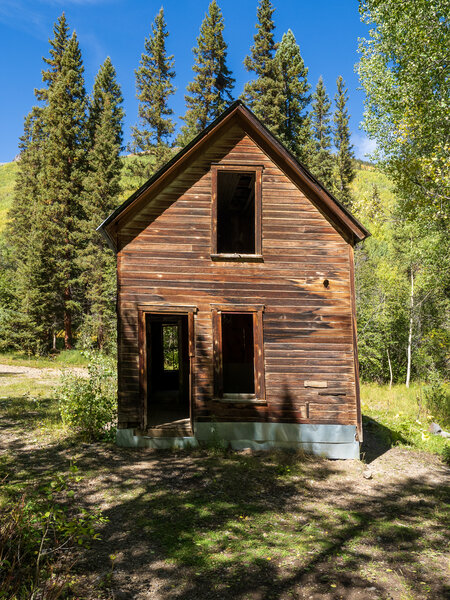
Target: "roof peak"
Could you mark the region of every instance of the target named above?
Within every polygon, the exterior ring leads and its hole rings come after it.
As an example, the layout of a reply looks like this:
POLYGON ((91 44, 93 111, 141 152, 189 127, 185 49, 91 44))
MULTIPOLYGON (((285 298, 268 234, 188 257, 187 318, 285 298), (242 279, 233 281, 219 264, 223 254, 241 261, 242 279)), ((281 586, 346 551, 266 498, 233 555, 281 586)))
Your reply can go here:
MULTIPOLYGON (((292 179, 298 178, 314 192, 314 196, 319 205, 323 204, 323 212, 329 212, 340 224, 339 230, 346 232, 352 243, 356 243, 371 235, 344 206, 335 198, 256 116, 251 110, 240 98, 230 104, 222 113, 172 158, 110 215, 105 220, 97 229, 105 236, 110 246, 116 251, 116 242, 111 236, 108 230, 113 223, 141 198, 159 181, 166 177, 178 167, 182 167, 186 159, 196 151, 201 149, 203 144, 214 132, 218 131, 236 115, 241 117, 244 121, 243 128, 247 124, 254 134, 253 138, 258 138, 268 146, 268 154, 275 153, 277 160, 271 157, 275 162, 282 163, 292 179)), ((315 204, 314 199, 309 199, 315 204)))

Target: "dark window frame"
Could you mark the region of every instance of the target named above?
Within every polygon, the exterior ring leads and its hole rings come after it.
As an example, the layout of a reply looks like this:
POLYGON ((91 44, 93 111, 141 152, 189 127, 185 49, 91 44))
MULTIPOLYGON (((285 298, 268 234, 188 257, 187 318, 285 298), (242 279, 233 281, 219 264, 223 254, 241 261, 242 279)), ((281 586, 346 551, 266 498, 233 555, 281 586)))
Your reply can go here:
POLYGON ((246 306, 212 305, 213 348, 214 400, 222 402, 234 403, 261 404, 266 404, 265 383, 265 370, 263 336, 263 320, 264 306, 246 306), (224 394, 223 389, 222 318, 222 313, 245 314, 253 314, 253 320, 254 366, 254 372, 255 394, 224 394))
POLYGON ((262 261, 262 178, 263 166, 259 165, 237 164, 220 164, 211 166, 211 195, 212 199, 211 224, 211 256, 212 260, 225 260, 245 262, 258 262, 262 261), (217 184, 219 171, 231 171, 241 173, 250 173, 255 174, 255 252, 250 254, 242 253, 218 253, 217 235, 218 201, 217 184))

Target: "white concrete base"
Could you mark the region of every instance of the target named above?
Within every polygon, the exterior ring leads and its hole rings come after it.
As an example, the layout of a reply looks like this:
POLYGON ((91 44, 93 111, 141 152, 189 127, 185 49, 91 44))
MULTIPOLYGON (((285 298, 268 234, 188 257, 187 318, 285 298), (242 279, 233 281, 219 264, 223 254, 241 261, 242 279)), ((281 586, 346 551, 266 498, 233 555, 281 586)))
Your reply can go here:
POLYGON ((118 429, 116 435, 116 444, 121 447, 145 448, 158 449, 185 449, 199 446, 198 442, 196 438, 191 436, 187 437, 151 437, 140 435, 138 436, 134 434, 134 429, 118 429))
POLYGON ((322 425, 283 423, 202 423, 194 423, 194 436, 188 437, 156 438, 145 436, 136 436, 133 429, 118 429, 116 441, 119 446, 126 447, 138 447, 159 449, 196 447, 202 441, 225 446, 229 445, 236 450, 248 448, 256 450, 267 450, 275 448, 296 449, 309 453, 333 459, 359 459, 359 443, 356 439, 356 425, 322 425))

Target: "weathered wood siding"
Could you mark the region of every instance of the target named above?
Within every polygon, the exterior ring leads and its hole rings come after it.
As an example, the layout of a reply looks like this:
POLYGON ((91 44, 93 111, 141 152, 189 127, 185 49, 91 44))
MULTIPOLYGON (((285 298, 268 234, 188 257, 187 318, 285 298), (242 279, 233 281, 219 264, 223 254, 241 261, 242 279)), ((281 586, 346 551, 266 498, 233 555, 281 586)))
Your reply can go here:
POLYGON ((195 329, 196 338, 194 419, 207 420, 212 416, 219 420, 357 424, 351 278, 351 247, 301 192, 251 139, 234 125, 216 144, 209 146, 184 174, 169 185, 144 209, 119 226, 118 276, 119 346, 119 425, 127 427, 138 425, 140 418, 138 338, 138 303, 196 304, 195 329), (213 393, 212 321, 211 304, 264 304, 266 309, 263 316, 266 405, 257 406, 222 403, 211 400, 213 393), (262 190, 262 244, 264 263, 216 262, 211 260, 211 162, 263 165, 262 190), (327 388, 305 387, 305 381, 327 381, 327 388), (329 282, 328 289, 322 284, 326 278, 329 282))

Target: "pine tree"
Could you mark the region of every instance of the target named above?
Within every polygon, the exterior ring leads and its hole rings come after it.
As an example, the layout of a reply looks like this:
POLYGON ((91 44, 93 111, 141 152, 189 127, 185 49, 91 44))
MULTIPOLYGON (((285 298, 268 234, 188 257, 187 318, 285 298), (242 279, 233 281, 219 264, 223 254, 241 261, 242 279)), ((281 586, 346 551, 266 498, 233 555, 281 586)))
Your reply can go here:
POLYGON ((138 114, 141 126, 132 127, 132 136, 133 140, 129 148, 134 153, 152 154, 153 160, 145 159, 135 160, 132 167, 132 173, 142 181, 148 178, 169 159, 172 154, 168 141, 175 128, 174 122, 172 118, 173 111, 169 106, 169 98, 176 92, 172 82, 175 76, 173 55, 167 57, 166 44, 167 32, 163 8, 161 8, 151 27, 152 31, 150 36, 145 41, 144 52, 141 56, 140 66, 135 72, 139 104, 138 114))
POLYGON ((38 100, 44 102, 48 101, 48 91, 56 80, 61 70, 62 58, 69 41, 69 28, 64 11, 53 27, 54 38, 49 40, 50 46, 50 58, 43 58, 44 62, 48 66, 47 70, 42 70, 42 80, 46 87, 41 89, 35 89, 35 95, 38 100))
POLYGON ((19 166, 12 206, 8 216, 7 240, 12 252, 12 262, 15 274, 12 306, 14 310, 9 313, 9 322, 4 324, 3 335, 7 338, 8 344, 30 353, 43 352, 49 349, 50 340, 55 329, 56 297, 51 281, 51 274, 47 260, 46 238, 41 233, 41 228, 44 223, 40 181, 43 162, 45 138, 43 118, 44 110, 39 107, 34 107, 25 120, 24 133, 19 142, 20 153, 19 166))
POLYGON ((322 77, 320 75, 313 97, 312 112, 311 116, 314 146, 314 152, 309 165, 312 173, 325 187, 331 191, 334 183, 333 179, 334 161, 330 151, 331 147, 330 103, 322 77))
POLYGON ((124 113, 122 106, 123 99, 120 86, 116 80, 116 72, 109 56, 107 57, 98 72, 94 83, 92 96, 90 100, 88 121, 91 141, 92 146, 94 142, 95 134, 105 108, 105 103, 109 104, 111 108, 111 126, 115 133, 115 142, 121 151, 123 148, 123 128, 122 124, 124 113))
POLYGON ((256 74, 256 79, 246 83, 244 89, 243 100, 263 123, 267 127, 275 134, 282 132, 284 119, 283 114, 285 99, 283 93, 283 79, 278 63, 274 56, 276 48, 273 31, 275 27, 272 17, 274 10, 270 0, 260 0, 257 10, 258 22, 256 26, 257 32, 254 37, 254 44, 251 48, 251 55, 245 58, 244 63, 247 70, 256 74))
POLYGON ((60 326, 60 298, 57 290, 54 286, 54 274, 55 262, 49 258, 53 250, 53 241, 50 236, 42 235, 42 224, 46 221, 47 215, 42 204, 36 203, 30 216, 30 228, 20 260, 16 266, 16 280, 15 293, 17 300, 17 312, 14 316, 14 329, 11 336, 12 345, 30 353, 45 354, 51 347, 56 350, 56 333, 60 326))
POLYGON ((282 76, 284 92, 283 91, 284 102, 283 113, 284 119, 280 129, 280 137, 287 147, 302 162, 307 163, 311 149, 311 129, 309 116, 304 112, 312 97, 308 93, 311 87, 307 80, 308 69, 305 65, 293 32, 289 29, 283 36, 276 52, 276 57, 282 76))
POLYGON ((52 284, 59 298, 59 307, 62 314, 66 350, 72 347, 72 324, 74 311, 78 310, 76 257, 83 214, 80 200, 86 168, 87 127, 86 120, 86 95, 84 85, 82 60, 77 38, 74 32, 62 56, 60 73, 48 90, 48 105, 45 111, 45 129, 46 139, 43 165, 41 194, 44 207, 41 234, 52 240, 46 262, 51 266, 52 284))
POLYGON ((336 107, 334 117, 334 142, 337 152, 336 160, 337 164, 337 181, 336 186, 338 199, 346 206, 351 206, 352 201, 349 186, 356 174, 353 163, 354 158, 353 147, 350 142, 349 121, 348 111, 346 105, 348 99, 347 92, 343 78, 340 75, 337 80, 337 92, 335 96, 335 103, 336 107))
POLYGON ((116 72, 108 56, 98 73, 95 82, 89 114, 90 131, 92 142, 92 146, 88 154, 88 173, 84 181, 84 201, 87 218, 84 227, 85 236, 83 250, 79 253, 78 262, 81 273, 80 279, 84 285, 86 302, 85 314, 81 330, 81 338, 96 338, 98 347, 102 349, 114 337, 115 321, 115 262, 113 254, 107 247, 102 237, 96 230, 98 226, 118 204, 120 189, 121 160, 120 155, 123 136, 122 129, 123 112, 121 91, 116 79, 116 72))
POLYGON ((178 145, 185 145, 199 132, 222 113, 233 100, 232 92, 235 81, 226 64, 227 46, 223 38, 224 22, 223 16, 216 0, 212 0, 201 26, 199 35, 197 39, 197 46, 193 50, 195 61, 193 68, 196 78, 186 87, 189 95, 185 96, 187 111, 183 118, 185 124, 177 141, 178 145))
POLYGON ((19 148, 20 152, 18 164, 18 173, 16 178, 13 202, 8 215, 7 239, 14 251, 14 257, 17 262, 23 260, 23 253, 26 247, 25 241, 30 230, 30 225, 35 206, 39 199, 39 175, 42 169, 43 157, 44 134, 43 109, 35 106, 26 117, 24 123, 24 132, 19 141, 19 148))
POLYGON ((54 39, 50 40, 50 57, 42 59, 50 67, 42 72, 42 79, 46 87, 35 91, 36 98, 43 102, 43 106, 33 108, 25 120, 24 132, 19 145, 21 151, 18 177, 16 183, 7 236, 12 249, 13 261, 16 273, 14 294, 16 299, 15 303, 14 324, 10 329, 12 345, 23 348, 31 352, 43 352, 49 349, 52 339, 55 340, 56 327, 62 325, 57 316, 58 310, 57 291, 54 285, 54 262, 49 258, 53 247, 52 233, 45 229, 48 225, 44 195, 48 183, 43 175, 48 137, 48 128, 46 124, 49 96, 61 73, 64 54, 69 43, 69 29, 63 12, 54 26, 54 39))

